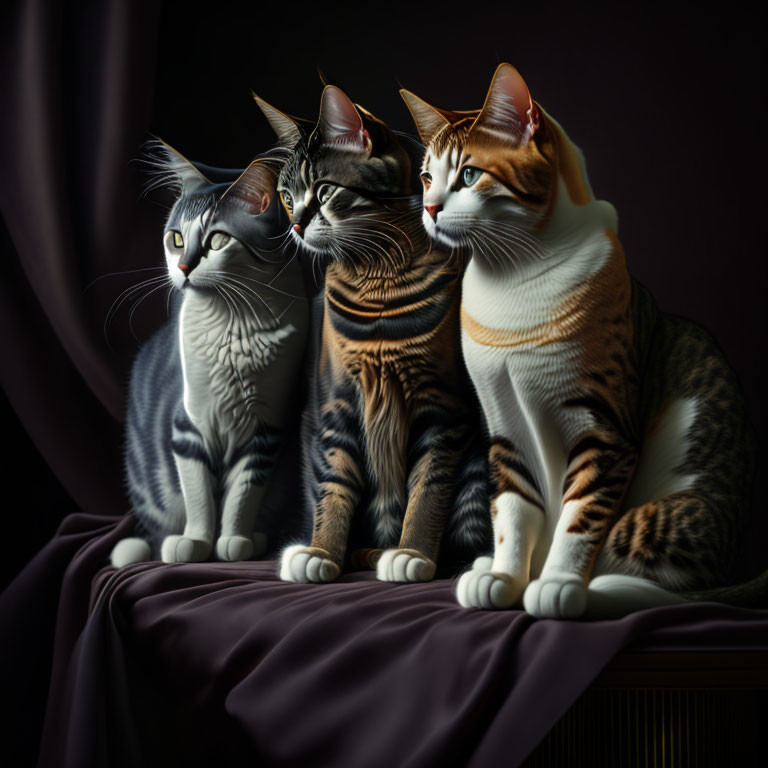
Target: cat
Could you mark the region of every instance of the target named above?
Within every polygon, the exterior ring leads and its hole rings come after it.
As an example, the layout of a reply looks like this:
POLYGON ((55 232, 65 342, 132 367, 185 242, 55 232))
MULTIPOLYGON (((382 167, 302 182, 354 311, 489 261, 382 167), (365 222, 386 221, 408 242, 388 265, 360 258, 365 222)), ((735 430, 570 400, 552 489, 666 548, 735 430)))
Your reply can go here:
POLYGON ((618 234, 615 208, 594 198, 581 154, 558 123, 532 100, 525 81, 510 64, 499 65, 481 111, 453 112, 434 108, 408 91, 400 91, 427 147, 423 161, 424 227, 436 244, 472 255, 463 278, 461 316, 463 353, 489 425, 494 554, 480 558, 458 579, 457 594, 460 605, 499 609, 521 604, 533 616, 557 618, 621 615, 638 608, 693 599, 748 600, 768 594, 766 574, 744 587, 726 587, 745 522, 753 465, 753 440, 737 378, 711 336, 694 322, 660 312, 649 292, 629 276, 618 234))
POLYGON ((173 185, 179 193, 166 222, 163 240, 169 280, 175 296, 171 317, 142 347, 131 370, 126 423, 125 476, 131 507, 141 536, 120 540, 110 555, 115 568, 159 556, 165 562, 198 562, 214 556, 223 561, 243 560, 265 553, 268 530, 280 530, 280 522, 270 519, 267 494, 293 412, 292 399, 299 376, 308 328, 308 305, 296 249, 287 239, 288 221, 276 193, 277 172, 267 158, 258 159, 241 172, 214 168, 191 162, 160 141, 156 155, 160 176, 154 183, 173 185))
POLYGON ((490 526, 482 513, 487 504, 487 463, 481 414, 461 359, 459 336, 460 266, 439 248, 430 248, 419 223, 421 205, 416 172, 421 149, 417 141, 397 134, 331 84, 323 90, 318 123, 312 132, 257 97, 282 146, 293 151, 280 173, 277 190, 291 219, 293 238, 315 259, 326 263, 324 289, 316 304, 318 338, 313 392, 305 423, 305 472, 307 507, 315 514, 312 544, 293 544, 282 553, 280 578, 301 582, 326 582, 340 575, 349 549, 352 566, 375 568, 379 580, 407 582, 426 581, 434 577, 439 551, 443 562, 465 561, 491 546, 490 526))

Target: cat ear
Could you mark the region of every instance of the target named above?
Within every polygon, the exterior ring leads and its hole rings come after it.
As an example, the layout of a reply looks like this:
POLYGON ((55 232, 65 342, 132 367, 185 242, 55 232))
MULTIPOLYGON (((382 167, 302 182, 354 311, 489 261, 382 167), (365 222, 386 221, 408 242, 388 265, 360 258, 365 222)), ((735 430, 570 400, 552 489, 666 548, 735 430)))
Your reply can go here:
POLYGON ((258 215, 266 211, 270 204, 274 195, 276 174, 269 166, 257 159, 245 169, 236 181, 232 183, 222 196, 221 201, 225 199, 235 202, 245 209, 250 215, 258 215))
POLYGON ((487 128, 494 131, 506 133, 514 137, 522 144, 527 143, 538 129, 539 123, 538 111, 531 98, 527 85, 517 70, 509 64, 503 62, 497 69, 492 80, 484 105, 472 128, 477 126, 487 128))
POLYGON ((294 148, 301 138, 301 133, 297 121, 282 112, 266 102, 254 93, 251 94, 277 135, 280 145, 290 148, 294 148))
POLYGON ((154 167, 154 171, 158 177, 152 184, 152 188, 166 185, 179 186, 182 191, 188 192, 200 185, 211 185, 210 180, 197 168, 195 164, 159 138, 149 143, 155 147, 153 151, 154 159, 149 163, 154 167))
POLYGON ((449 120, 441 111, 427 103, 406 89, 401 89, 400 94, 407 106, 415 123, 420 136, 424 144, 428 144, 436 133, 445 126, 450 124, 449 120))
POLYGON ((324 88, 321 100, 319 121, 317 129, 326 143, 337 145, 343 148, 363 152, 370 156, 372 149, 372 143, 368 132, 365 128, 360 114, 352 101, 337 87, 329 85, 324 88))

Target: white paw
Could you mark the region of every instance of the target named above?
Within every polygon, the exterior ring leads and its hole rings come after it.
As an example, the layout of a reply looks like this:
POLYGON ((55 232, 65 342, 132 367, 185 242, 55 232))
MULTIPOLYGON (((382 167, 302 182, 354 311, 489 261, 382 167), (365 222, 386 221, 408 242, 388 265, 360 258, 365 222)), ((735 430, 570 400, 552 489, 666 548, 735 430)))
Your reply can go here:
POLYGON ((329 553, 319 548, 294 545, 288 547, 283 551, 279 575, 282 580, 304 583, 318 583, 331 581, 338 577, 340 570, 339 566, 331 559, 329 553))
POLYGON ((216 543, 216 553, 219 560, 226 561, 240 561, 249 559, 253 553, 254 545, 253 541, 249 538, 242 536, 234 535, 236 536, 220 536, 216 543))
POLYGON ((420 552, 409 549, 392 549, 383 551, 376 567, 377 578, 384 581, 401 582, 422 582, 431 580, 434 576, 436 568, 436 564, 420 552))
POLYGON ((163 541, 161 549, 161 559, 166 563, 189 562, 200 562, 208 559, 212 550, 212 545, 207 541, 189 538, 182 535, 169 535, 163 541))
POLYGON ((149 545, 145 540, 135 537, 123 539, 116 544, 112 551, 110 556, 111 564, 116 568, 121 568, 127 565, 147 561, 151 559, 151 550, 149 545))
POLYGON ((492 570, 493 558, 492 556, 481 556, 476 558, 471 567, 472 570, 490 571, 492 570))
MULTIPOLYGON (((474 567, 462 574, 457 585, 457 594, 458 602, 464 607, 475 607, 487 609, 499 609, 508 608, 520 601, 525 585, 522 581, 509 574, 474 567)), ((478 558, 484 560, 492 561, 492 558, 478 558)))
POLYGON ((530 614, 540 618, 554 618, 571 619, 580 617, 585 611, 587 599, 587 588, 580 576, 567 573, 552 573, 530 583, 526 589, 523 598, 524 609, 530 614))

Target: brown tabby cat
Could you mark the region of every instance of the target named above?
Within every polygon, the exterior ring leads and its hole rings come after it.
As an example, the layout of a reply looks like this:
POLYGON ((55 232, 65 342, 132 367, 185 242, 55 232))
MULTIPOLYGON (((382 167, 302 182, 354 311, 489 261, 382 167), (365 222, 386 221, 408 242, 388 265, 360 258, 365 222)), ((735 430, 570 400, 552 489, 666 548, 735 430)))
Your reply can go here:
POLYGON ((348 546, 375 549, 367 561, 384 581, 423 581, 433 578, 442 541, 456 558, 468 559, 490 544, 490 526, 483 511, 487 504, 485 448, 477 434, 481 418, 461 356, 459 336, 460 270, 441 248, 430 248, 420 224, 421 199, 411 188, 418 183, 417 164, 421 148, 393 131, 333 85, 323 91, 318 124, 309 137, 297 122, 258 99, 281 141, 293 151, 280 175, 278 189, 291 219, 293 238, 315 258, 326 259, 325 289, 315 322, 322 327, 311 406, 305 426, 305 470, 308 502, 315 520, 312 544, 291 546, 282 554, 281 578, 301 582, 330 581, 341 572, 348 546))
POLYGON ((435 109, 407 91, 402 92, 428 148, 423 161, 424 227, 438 245, 472 256, 464 276, 461 313, 463 353, 490 427, 494 556, 479 558, 457 585, 461 605, 500 608, 522 603, 528 612, 543 617, 621 614, 643 606, 679 602, 682 598, 747 600, 766 595, 766 576, 747 587, 689 595, 674 592, 726 585, 743 528, 753 464, 753 444, 737 379, 711 336, 692 321, 660 313, 650 294, 628 275, 614 207, 593 197, 582 156, 556 121, 531 99, 526 83, 512 66, 498 67, 482 110, 460 113, 435 109))

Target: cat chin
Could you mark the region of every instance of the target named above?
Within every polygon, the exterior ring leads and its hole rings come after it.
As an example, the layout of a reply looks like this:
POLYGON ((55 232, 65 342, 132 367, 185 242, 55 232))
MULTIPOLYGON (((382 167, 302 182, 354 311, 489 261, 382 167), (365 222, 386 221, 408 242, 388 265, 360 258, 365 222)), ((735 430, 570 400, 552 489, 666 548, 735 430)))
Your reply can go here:
POLYGON ((433 226, 428 234, 430 238, 434 241, 436 245, 457 249, 461 248, 461 242, 443 229, 439 229, 435 226, 433 226))

